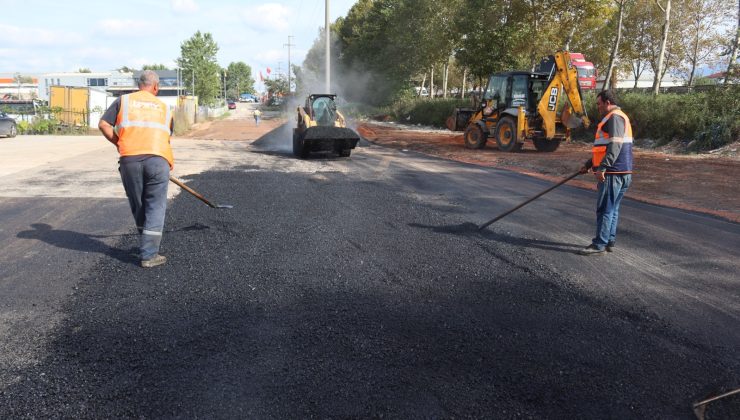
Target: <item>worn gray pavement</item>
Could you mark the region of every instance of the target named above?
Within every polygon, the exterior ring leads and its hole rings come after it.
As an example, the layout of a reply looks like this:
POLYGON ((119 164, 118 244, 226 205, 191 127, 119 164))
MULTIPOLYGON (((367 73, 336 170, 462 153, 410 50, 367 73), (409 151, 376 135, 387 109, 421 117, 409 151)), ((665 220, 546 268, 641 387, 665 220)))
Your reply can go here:
MULTIPOLYGON (((349 160, 318 156, 304 161, 268 148, 233 142, 218 146, 231 149, 212 170, 188 176, 189 184, 213 201, 233 203, 234 210, 213 210, 187 195, 177 195, 170 206, 163 248, 168 264, 148 271, 136 266, 123 196, 0 197, 0 293, 0 418, 34 417, 257 418, 353 417, 428 418, 451 417, 498 418, 692 418, 691 402, 740 386, 740 332, 739 225, 702 215, 625 201, 617 251, 601 257, 582 257, 573 253, 588 242, 593 229, 593 193, 564 186, 477 234, 473 228, 548 186, 545 182, 508 172, 443 161, 377 147, 359 148, 349 160)), ((740 402, 736 397, 709 406, 708 418, 738 418, 740 402)), ((2 174, 0 186, 9 185, 22 175, 2 174)))

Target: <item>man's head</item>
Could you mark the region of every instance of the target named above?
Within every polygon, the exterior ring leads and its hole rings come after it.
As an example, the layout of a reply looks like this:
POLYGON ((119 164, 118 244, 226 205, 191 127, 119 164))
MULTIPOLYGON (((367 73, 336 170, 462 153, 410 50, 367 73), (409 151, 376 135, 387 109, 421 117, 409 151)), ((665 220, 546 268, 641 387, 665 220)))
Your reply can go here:
POLYGON ((597 96, 597 106, 598 110, 601 115, 605 115, 613 109, 618 106, 617 100, 615 95, 613 91, 609 90, 602 90, 597 96))
POLYGON ((159 89, 159 77, 155 71, 149 70, 145 70, 140 74, 138 84, 140 90, 144 90, 156 95, 159 89))

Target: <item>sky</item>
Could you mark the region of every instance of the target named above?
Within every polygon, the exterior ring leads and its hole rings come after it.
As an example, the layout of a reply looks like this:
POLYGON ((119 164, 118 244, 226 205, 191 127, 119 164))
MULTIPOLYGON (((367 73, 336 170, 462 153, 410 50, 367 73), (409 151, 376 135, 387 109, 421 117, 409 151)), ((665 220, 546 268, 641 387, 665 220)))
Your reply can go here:
MULTIPOLYGON (((177 67, 175 61, 180 54, 180 45, 198 31, 211 33, 218 46, 217 61, 222 68, 233 62, 242 61, 251 66, 255 80, 270 67, 274 74, 278 69, 287 72, 289 35, 291 64, 300 64, 324 25, 326 0, 131 0, 121 1, 99 0, 0 0, 0 73, 39 75, 52 72, 69 72, 88 67, 92 72, 113 70, 125 66, 139 68, 145 64, 164 64, 169 68, 177 67)), ((330 0, 330 17, 332 22, 347 13, 356 0, 330 0)))

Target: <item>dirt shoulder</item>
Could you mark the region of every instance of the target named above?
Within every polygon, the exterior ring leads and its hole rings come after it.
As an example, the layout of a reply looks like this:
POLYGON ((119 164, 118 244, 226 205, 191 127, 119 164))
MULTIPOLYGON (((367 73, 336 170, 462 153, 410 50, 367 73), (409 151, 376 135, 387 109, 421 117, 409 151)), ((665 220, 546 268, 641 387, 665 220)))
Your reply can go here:
MULTIPOLYGON (((695 155, 680 155, 636 148, 634 152, 635 170, 632 186, 626 195, 632 199, 654 204, 711 214, 740 224, 740 187, 737 181, 740 177, 740 159, 737 155, 738 144, 730 145, 728 156, 723 156, 719 153, 695 155)), ((363 137, 375 144, 398 149, 411 150, 429 155, 478 165, 505 169, 552 181, 560 181, 563 177, 573 174, 590 155, 590 144, 575 142, 561 144, 557 151, 550 153, 536 152, 531 144, 526 144, 521 153, 500 152, 493 141, 489 141, 485 148, 478 150, 471 150, 464 147, 462 134, 438 130, 423 129, 387 123, 363 122, 358 125, 357 130, 363 137)), ((595 190, 595 182, 590 174, 569 182, 573 186, 595 190)))

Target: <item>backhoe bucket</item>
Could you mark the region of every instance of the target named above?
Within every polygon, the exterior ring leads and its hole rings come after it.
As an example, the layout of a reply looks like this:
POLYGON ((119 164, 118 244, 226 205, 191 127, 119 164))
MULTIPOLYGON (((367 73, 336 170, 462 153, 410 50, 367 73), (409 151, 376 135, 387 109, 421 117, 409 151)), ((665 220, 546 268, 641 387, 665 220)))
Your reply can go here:
POLYGON ((474 110, 470 108, 456 108, 451 116, 447 118, 446 123, 447 128, 451 131, 464 131, 467 126, 470 119, 474 113, 474 110))

